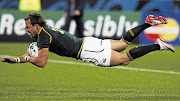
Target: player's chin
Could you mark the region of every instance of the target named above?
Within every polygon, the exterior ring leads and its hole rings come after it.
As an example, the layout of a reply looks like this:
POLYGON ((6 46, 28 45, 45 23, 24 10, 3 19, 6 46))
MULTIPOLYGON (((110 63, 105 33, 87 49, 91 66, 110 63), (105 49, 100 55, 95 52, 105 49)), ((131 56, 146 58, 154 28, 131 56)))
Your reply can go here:
POLYGON ((36 38, 38 36, 35 34, 31 34, 30 37, 32 38, 36 38))
POLYGON ((30 38, 33 38, 32 34, 31 36, 30 34, 30 38))

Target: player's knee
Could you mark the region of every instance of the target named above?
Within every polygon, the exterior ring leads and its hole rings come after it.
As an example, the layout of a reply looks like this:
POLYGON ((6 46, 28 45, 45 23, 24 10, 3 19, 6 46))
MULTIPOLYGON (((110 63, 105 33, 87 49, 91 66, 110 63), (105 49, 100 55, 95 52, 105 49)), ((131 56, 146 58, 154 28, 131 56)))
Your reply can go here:
POLYGON ((123 60, 121 64, 122 65, 127 65, 131 62, 128 56, 126 55, 128 54, 123 54, 122 56, 122 60, 123 60))
POLYGON ((128 47, 124 45, 122 48, 122 50, 124 50, 128 47))
POLYGON ((121 64, 123 65, 127 65, 131 62, 130 61, 126 61, 121 64))
POLYGON ((121 62, 123 63, 117 64, 120 65, 128 65, 130 63, 121 62))
POLYGON ((120 42, 123 49, 124 51, 128 46, 128 44, 121 39, 120 42))
POLYGON ((124 61, 126 62, 122 62, 118 65, 127 65, 131 62, 129 61, 124 61))

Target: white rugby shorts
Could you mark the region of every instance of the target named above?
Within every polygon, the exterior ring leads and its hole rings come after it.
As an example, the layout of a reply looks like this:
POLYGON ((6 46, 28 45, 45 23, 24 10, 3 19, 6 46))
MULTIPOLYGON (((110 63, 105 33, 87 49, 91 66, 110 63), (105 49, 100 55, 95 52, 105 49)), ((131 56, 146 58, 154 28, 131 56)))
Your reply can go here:
POLYGON ((110 66, 111 52, 111 44, 110 40, 104 40, 92 37, 85 37, 84 42, 80 56, 80 59, 85 62, 91 62, 98 66, 103 66, 105 67, 110 66))

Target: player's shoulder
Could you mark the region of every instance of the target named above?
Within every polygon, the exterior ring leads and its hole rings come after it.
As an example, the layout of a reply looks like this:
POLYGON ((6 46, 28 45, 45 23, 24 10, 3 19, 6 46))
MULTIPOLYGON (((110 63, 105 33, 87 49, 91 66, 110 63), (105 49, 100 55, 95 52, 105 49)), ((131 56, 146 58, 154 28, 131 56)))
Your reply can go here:
POLYGON ((44 42, 46 42, 51 43, 53 35, 52 37, 52 35, 53 31, 52 33, 49 27, 50 26, 43 26, 41 29, 41 31, 38 35, 37 40, 39 43, 44 42))
POLYGON ((42 30, 47 33, 48 32, 52 31, 53 28, 51 26, 47 25, 46 25, 42 27, 42 30))
POLYGON ((42 27, 41 26, 41 30, 38 35, 39 36, 47 36, 48 34, 48 36, 52 34, 52 27, 51 27, 47 25, 42 27))

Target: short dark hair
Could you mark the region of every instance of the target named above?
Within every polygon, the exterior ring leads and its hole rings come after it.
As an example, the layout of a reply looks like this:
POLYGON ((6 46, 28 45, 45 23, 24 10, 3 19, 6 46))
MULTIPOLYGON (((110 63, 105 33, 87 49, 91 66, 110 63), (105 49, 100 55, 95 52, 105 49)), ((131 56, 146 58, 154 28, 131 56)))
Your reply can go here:
POLYGON ((24 21, 30 20, 32 25, 34 26, 36 24, 40 25, 41 27, 45 25, 46 23, 45 19, 44 18, 41 14, 37 13, 29 13, 29 16, 23 20, 26 20, 24 21))

